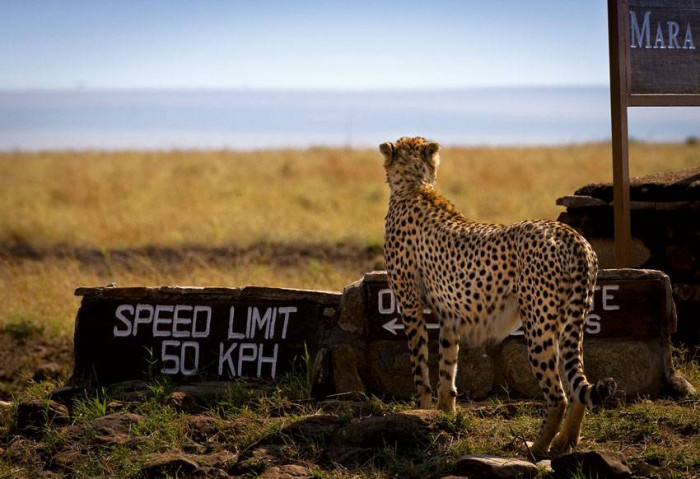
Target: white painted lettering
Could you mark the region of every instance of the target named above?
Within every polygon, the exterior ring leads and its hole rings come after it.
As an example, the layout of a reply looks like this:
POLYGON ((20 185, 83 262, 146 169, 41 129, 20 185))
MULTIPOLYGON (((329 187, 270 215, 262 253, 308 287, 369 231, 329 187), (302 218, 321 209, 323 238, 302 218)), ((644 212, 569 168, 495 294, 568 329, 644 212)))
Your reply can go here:
POLYGON ((257 376, 259 379, 262 375, 262 367, 263 363, 271 365, 271 378, 275 378, 276 370, 276 366, 278 355, 278 344, 274 344, 273 348, 273 352, 272 356, 268 357, 263 355, 263 348, 265 346, 261 343, 259 346, 259 350, 257 372, 257 376))
POLYGON ((687 24, 686 29, 683 47, 681 48, 685 49, 689 49, 692 50, 696 49, 694 43, 690 24, 687 24))
POLYGON ((191 376, 196 374, 198 370, 199 356, 199 343, 195 341, 164 340, 161 345, 161 359, 163 366, 160 373, 170 375, 181 374, 185 376, 191 376), (180 354, 174 352, 178 349, 180 354), (189 362, 192 367, 187 367, 189 362))
POLYGON ((180 346, 180 341, 176 340, 163 340, 161 347, 161 360, 163 364, 161 371, 162 374, 177 374, 180 369, 180 357, 176 354, 170 354, 166 352, 166 348, 176 348, 180 346))
POLYGON ((247 315, 246 326, 246 330, 245 337, 247 338, 251 338, 251 322, 252 308, 248 306, 247 315))
POLYGON ((154 313, 154 306, 147 304, 137 304, 136 307, 134 320, 133 325, 133 336, 136 336, 138 332, 138 324, 148 324, 152 322, 154 313))
POLYGON ((613 291, 619 291, 619 285, 606 285, 602 287, 602 306, 604 311, 610 311, 619 310, 621 306, 611 304, 608 302, 614 300, 614 296, 608 292, 613 291))
POLYGON ((188 305, 176 305, 173 320, 173 337, 190 337, 191 332, 187 330, 177 328, 181 325, 189 330, 189 325, 191 324, 192 320, 190 315, 185 315, 185 313, 193 311, 193 307, 188 305))
POLYGON ((393 314, 395 310, 395 297, 390 289, 383 289, 378 292, 378 308, 380 314, 393 314))
POLYGON ((195 341, 187 341, 182 343, 180 358, 180 368, 179 372, 185 376, 191 376, 196 374, 198 368, 199 356, 199 343, 195 341), (187 350, 188 348, 193 351, 192 362, 192 368, 186 368, 187 350))
POLYGON ((128 313, 132 318, 134 314, 134 307, 128 304, 124 304, 118 306, 115 313, 115 317, 125 325, 125 329, 119 329, 117 324, 114 326, 113 333, 113 337, 122 337, 129 336, 132 332, 132 321, 123 314, 128 313))
POLYGON ((630 26, 630 48, 634 49, 639 48, 695 50, 695 47, 691 26, 688 22, 685 26, 683 45, 681 45, 678 38, 681 32, 681 25, 677 21, 671 20, 666 21, 667 29, 665 33, 661 22, 656 22, 656 31, 653 46, 651 40, 651 31, 653 27, 651 21, 651 11, 644 12, 644 16, 640 26, 636 11, 630 10, 629 14, 630 26))
POLYGON ((231 355, 236 349, 239 344, 234 342, 229 347, 224 354, 224 343, 220 343, 220 348, 218 366, 218 374, 221 376, 223 373, 223 369, 224 363, 226 363, 231 377, 236 377, 237 375, 233 362, 231 355))
POLYGON ((235 307, 231 305, 230 311, 229 318, 228 339, 244 339, 245 337, 244 333, 235 332, 234 329, 235 311, 235 307))
POLYGON ((677 22, 673 21, 667 21, 668 31, 668 49, 679 49, 680 47, 679 43, 677 38, 680 31, 680 26, 677 22))
POLYGON ((164 317, 163 313, 166 312, 173 314, 174 306, 170 305, 157 305, 155 308, 155 312, 153 322, 153 337, 168 337, 172 334, 171 328, 164 330, 157 329, 160 324, 167 325, 172 325, 172 316, 164 317))
POLYGON ((645 12, 642 24, 641 31, 638 22, 636 12, 630 10, 630 31, 631 35, 630 48, 651 48, 650 33, 650 18, 651 12, 649 11, 645 12))
POLYGON ((266 308, 264 315, 261 317, 259 309, 256 307, 252 307, 251 320, 251 335, 247 338, 254 338, 258 330, 259 331, 263 331, 263 336, 267 339, 271 338, 270 332, 270 328, 272 321, 273 314, 276 314, 276 308, 266 308))
POLYGON ((662 30, 661 23, 657 23, 657 30, 655 42, 653 48, 656 49, 666 49, 666 47, 662 30))
POLYGON ((258 350, 257 345, 252 343, 242 343, 239 348, 238 371, 242 376, 242 367, 244 362, 254 362, 257 360, 258 350))
POLYGON ((601 329, 601 317, 596 314, 589 314, 586 320, 586 325, 585 332, 588 334, 596 334, 600 333, 601 329))
POLYGON ((298 311, 297 307, 292 306, 288 307, 280 307, 278 311, 280 315, 284 315, 284 322, 281 337, 282 339, 286 339, 289 320, 292 313, 296 313, 298 311))
POLYGON ((210 330, 211 319, 212 315, 212 311, 211 307, 207 306, 195 306, 193 314, 192 333, 192 338, 204 338, 208 337, 210 330), (202 315, 204 315, 204 330, 198 330, 197 325, 202 315))
POLYGON ((269 333, 270 334, 265 336, 266 339, 271 339, 274 337, 275 333, 276 322, 278 315, 278 313, 277 308, 273 308, 273 311, 271 323, 269 333))

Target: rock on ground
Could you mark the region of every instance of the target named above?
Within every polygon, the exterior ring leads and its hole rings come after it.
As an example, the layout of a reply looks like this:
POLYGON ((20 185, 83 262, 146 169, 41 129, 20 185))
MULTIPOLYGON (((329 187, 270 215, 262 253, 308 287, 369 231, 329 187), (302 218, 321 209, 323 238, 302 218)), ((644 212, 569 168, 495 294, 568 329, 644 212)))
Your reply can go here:
POLYGON ((459 474, 465 474, 470 477, 487 478, 534 478, 538 476, 539 472, 538 467, 530 462, 517 458, 505 458, 493 456, 473 454, 464 456, 458 460, 455 471, 459 474))
POLYGON ((335 432, 331 442, 331 446, 345 447, 349 446, 364 447, 381 447, 386 444, 413 446, 418 442, 426 438, 432 427, 430 422, 417 414, 396 413, 378 417, 370 417, 344 426, 335 432))
POLYGON ((197 414, 187 417, 187 429, 188 433, 193 440, 199 442, 204 442, 220 433, 221 429, 220 421, 210 415, 204 414, 197 414))
POLYGON ((175 391, 167 396, 166 403, 179 412, 184 412, 192 414, 198 413, 203 409, 193 395, 180 391, 175 391))
POLYGON ((261 479, 298 479, 307 478, 311 476, 312 471, 305 466, 297 465, 293 465, 278 466, 274 466, 267 469, 258 477, 261 479))
POLYGON ((390 414, 379 417, 368 417, 339 428, 333 432, 330 442, 330 446, 326 451, 327 460, 333 463, 344 464, 359 463, 364 461, 378 450, 386 446, 403 448, 403 450, 419 448, 426 442, 432 426, 431 422, 420 415, 424 413, 432 415, 433 411, 428 412, 414 411, 410 413, 390 414))
POLYGON ((246 475, 255 477, 275 463, 279 454, 279 447, 272 445, 260 447, 244 453, 237 463, 230 467, 228 473, 236 477, 246 475))
POLYGON ((158 454, 151 456, 145 463, 142 469, 143 477, 150 478, 159 478, 172 476, 185 477, 193 473, 199 468, 198 464, 182 453, 176 452, 165 452, 167 453, 158 454))
POLYGON ((583 451, 569 453, 552 459, 552 467, 555 473, 556 477, 567 477, 580 471, 587 477, 596 477, 599 479, 627 479, 632 478, 632 472, 625 462, 624 456, 620 453, 609 451, 583 451))
POLYGON ((29 437, 36 437, 40 435, 46 426, 64 426, 70 423, 68 409, 63 405, 51 400, 45 400, 37 399, 19 403, 17 411, 17 420, 16 425, 18 430, 25 435, 29 437))

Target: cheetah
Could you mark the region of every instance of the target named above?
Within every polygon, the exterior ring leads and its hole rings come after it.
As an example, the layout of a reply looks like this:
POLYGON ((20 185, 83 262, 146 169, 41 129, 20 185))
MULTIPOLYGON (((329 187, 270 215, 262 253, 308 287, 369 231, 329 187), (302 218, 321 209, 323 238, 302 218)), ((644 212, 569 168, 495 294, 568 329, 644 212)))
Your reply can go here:
POLYGON ((565 452, 578 444, 585 406, 599 404, 614 393, 617 384, 610 377, 590 385, 583 371, 582 343, 584 323, 591 306, 597 271, 597 257, 588 242, 570 226, 554 221, 525 221, 511 225, 489 224, 469 221, 447 200, 437 192, 434 185, 439 164, 439 144, 417 137, 380 144, 390 192, 385 234, 385 261, 389 279, 407 335, 413 374, 420 408, 430 408, 433 402, 428 367, 428 336, 422 314, 427 307, 439 318, 439 369, 437 407, 447 413, 455 410, 457 394, 455 380, 460 339, 471 346, 504 339, 521 321, 527 342, 529 363, 546 399, 547 415, 531 450, 535 457, 544 457, 550 451, 565 452), (567 384, 568 399, 561 380, 567 384))

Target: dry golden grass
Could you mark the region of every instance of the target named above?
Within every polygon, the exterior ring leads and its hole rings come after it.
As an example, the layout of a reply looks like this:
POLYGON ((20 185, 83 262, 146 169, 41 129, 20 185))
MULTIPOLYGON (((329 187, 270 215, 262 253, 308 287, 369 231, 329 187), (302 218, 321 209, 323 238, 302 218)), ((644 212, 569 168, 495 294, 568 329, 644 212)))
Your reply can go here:
MULTIPOLYGON (((366 268, 376 267, 378 262, 303 258, 284 264, 271 264, 269 256, 247 256, 244 261, 213 262, 194 256, 182 262, 160 261, 142 254, 127 264, 123 262, 88 263, 49 254, 40 261, 2 257, 2 248, 14 245, 51 249, 59 244, 70 248, 93 248, 103 252, 126 247, 201 245, 206 248, 224 245, 239 246, 274 243, 334 245, 342 241, 359 249, 381 245, 388 194, 379 152, 365 150, 312 149, 252 152, 57 152, 0 154, 0 325, 13 321, 36 321, 62 332, 69 332, 80 300, 71 294, 76 286, 117 282, 120 286, 177 284, 238 286, 250 284, 336 290, 359 278, 366 268)), ((554 204, 556 197, 569 194, 586 183, 610 180, 610 148, 602 143, 543 148, 468 148, 443 150, 438 188, 469 217, 481 221, 511 222, 529 218, 556 218, 561 209, 554 204)), ((631 167, 633 176, 700 165, 700 145, 632 144, 631 167)))
POLYGON ((218 264, 205 263, 195 256, 182 263, 176 264, 157 261, 144 257, 136 258, 134 264, 128 265, 110 263, 106 266, 81 262, 70 258, 63 259, 49 258, 41 261, 25 260, 0 260, 0 329, 11 323, 40 325, 51 333, 71 335, 74 319, 81 299, 72 295, 77 286, 95 286, 116 283, 120 286, 153 286, 172 285, 240 287, 248 285, 259 285, 321 290, 342 291, 343 287, 351 282, 361 278, 366 269, 359 263, 321 261, 313 258, 300 261, 293 265, 272 265, 261 262, 218 264))
MULTIPOLYGON (((150 245, 247 245, 262 242, 348 242, 360 244, 381 244, 388 195, 379 153, 369 150, 312 149, 252 152, 57 152, 0 154, 0 244, 54 245, 66 244, 104 249, 150 245)), ((541 148, 473 148, 445 149, 437 186, 472 220, 507 223, 529 218, 556 218, 561 209, 553 202, 587 183, 611 180, 611 149, 603 143, 541 148)), ((676 144, 633 144, 631 148, 631 171, 633 176, 700 165, 700 146, 676 144)))

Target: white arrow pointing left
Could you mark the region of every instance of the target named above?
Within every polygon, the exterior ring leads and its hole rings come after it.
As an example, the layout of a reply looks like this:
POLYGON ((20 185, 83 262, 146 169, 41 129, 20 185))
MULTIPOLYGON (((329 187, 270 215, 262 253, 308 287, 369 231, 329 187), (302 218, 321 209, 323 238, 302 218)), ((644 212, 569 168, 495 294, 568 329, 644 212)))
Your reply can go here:
MULTIPOLYGON (((397 335, 397 331, 405 329, 404 324, 399 322, 399 318, 393 318, 393 319, 383 324, 382 327, 393 334, 393 335, 397 335)), ((439 323, 429 323, 425 325, 428 330, 433 329, 439 329, 439 323)))

